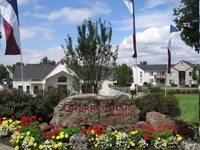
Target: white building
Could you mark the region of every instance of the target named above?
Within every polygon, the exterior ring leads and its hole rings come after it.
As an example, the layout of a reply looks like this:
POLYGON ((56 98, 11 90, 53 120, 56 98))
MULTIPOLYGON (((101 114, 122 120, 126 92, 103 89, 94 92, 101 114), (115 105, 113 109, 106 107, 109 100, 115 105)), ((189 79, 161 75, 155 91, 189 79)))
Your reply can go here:
POLYGON ((13 76, 13 88, 20 89, 22 89, 26 92, 31 93, 29 94, 34 94, 36 89, 37 90, 39 89, 46 90, 59 89, 67 91, 74 92, 73 88, 72 87, 72 79, 75 73, 68 68, 67 68, 64 60, 62 60, 56 65, 34 64, 28 64, 24 66, 23 67, 23 78, 22 80, 21 66, 16 66, 13 76))
POLYGON ((193 84, 197 84, 197 81, 194 81, 192 78, 192 73, 193 67, 194 65, 189 62, 181 60, 180 62, 171 66, 171 73, 169 74, 166 73, 167 67, 168 66, 163 64, 157 65, 143 65, 141 64, 132 66, 134 83, 135 83, 141 86, 145 83, 143 82, 151 83, 155 83, 159 85, 165 85, 165 82, 167 86, 174 84, 178 86, 183 86, 187 85, 190 86, 193 84))

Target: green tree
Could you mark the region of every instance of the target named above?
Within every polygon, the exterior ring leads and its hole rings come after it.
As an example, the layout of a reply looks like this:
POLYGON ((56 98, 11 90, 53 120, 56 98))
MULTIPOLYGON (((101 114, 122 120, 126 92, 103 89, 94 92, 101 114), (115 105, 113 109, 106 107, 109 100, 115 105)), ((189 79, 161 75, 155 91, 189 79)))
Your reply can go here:
POLYGON ((193 80, 197 80, 198 84, 200 84, 200 65, 197 65, 193 67, 192 76, 193 80))
POLYGON ((2 80, 7 78, 7 71, 6 67, 2 64, 0 64, 0 82, 2 82, 2 80))
POLYGON ((174 9, 174 16, 176 16, 175 20, 176 26, 179 31, 181 31, 180 36, 181 34, 181 38, 186 44, 187 45, 191 47, 194 47, 197 52, 199 52, 199 37, 200 39, 199 32, 199 1, 197 0, 182 0, 181 3, 181 5, 175 8, 174 9))
POLYGON ((43 57, 39 63, 42 64, 55 65, 57 63, 53 60, 49 60, 47 56, 46 56, 44 57, 43 57))
POLYGON ((79 79, 83 80, 83 85, 82 85, 84 94, 85 93, 98 93, 98 91, 101 86, 102 82, 99 82, 105 80, 110 74, 110 68, 112 68, 117 65, 116 64, 117 54, 118 48, 117 46, 114 52, 111 50, 112 46, 111 44, 112 30, 111 24, 110 23, 108 27, 105 20, 103 23, 101 19, 95 22, 92 22, 89 18, 88 20, 84 20, 82 24, 77 27, 78 32, 77 41, 77 45, 73 48, 72 39, 70 35, 67 36, 67 39, 65 39, 66 44, 66 48, 62 45, 63 48, 66 52, 67 67, 68 67, 73 70, 79 79))
POLYGON ((139 63, 142 65, 147 65, 147 61, 143 61, 139 63))
POLYGON ((117 66, 116 73, 117 84, 121 86, 126 86, 127 84, 131 83, 133 78, 132 77, 132 71, 131 67, 127 66, 127 64, 124 64, 117 66))

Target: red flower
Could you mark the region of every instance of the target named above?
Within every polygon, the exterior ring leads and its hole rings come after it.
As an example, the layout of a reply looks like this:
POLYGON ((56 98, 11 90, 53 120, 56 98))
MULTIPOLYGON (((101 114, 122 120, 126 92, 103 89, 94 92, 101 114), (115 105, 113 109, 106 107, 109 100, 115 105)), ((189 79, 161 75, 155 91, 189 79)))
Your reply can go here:
POLYGON ((146 141, 150 139, 151 135, 150 137, 150 134, 145 134, 143 137, 145 141, 146 139, 146 141))
POLYGON ((42 138, 45 139, 46 137, 46 133, 42 133, 42 138))
POLYGON ((86 129, 82 129, 82 134, 87 134, 87 130, 86 129))
POLYGON ((40 122, 44 119, 42 118, 38 118, 38 122, 39 120, 40 122))
POLYGON ((11 116, 11 119, 14 119, 15 117, 16 116, 11 116))

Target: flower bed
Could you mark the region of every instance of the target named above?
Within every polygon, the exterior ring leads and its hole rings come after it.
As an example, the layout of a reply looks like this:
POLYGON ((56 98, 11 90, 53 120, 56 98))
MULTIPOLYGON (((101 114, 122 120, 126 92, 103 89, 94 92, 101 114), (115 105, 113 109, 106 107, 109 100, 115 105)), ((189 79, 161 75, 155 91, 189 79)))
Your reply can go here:
POLYGON ((141 125, 141 127, 134 128, 131 132, 127 133, 122 132, 115 130, 113 130, 105 123, 101 125, 93 126, 88 126, 86 121, 80 122, 75 125, 73 124, 69 124, 64 128, 61 126, 51 124, 42 129, 40 125, 42 118, 36 118, 36 116, 23 116, 20 121, 12 118, 0 118, 0 138, 7 137, 11 137, 10 142, 16 150, 59 150, 76 149, 75 146, 76 144, 80 145, 86 149, 105 150, 110 150, 115 149, 119 150, 138 149, 144 150, 153 147, 153 149, 163 150, 166 149, 178 149, 181 141, 185 139, 178 131, 178 127, 174 126, 166 127, 159 127, 155 128, 148 126, 141 125))

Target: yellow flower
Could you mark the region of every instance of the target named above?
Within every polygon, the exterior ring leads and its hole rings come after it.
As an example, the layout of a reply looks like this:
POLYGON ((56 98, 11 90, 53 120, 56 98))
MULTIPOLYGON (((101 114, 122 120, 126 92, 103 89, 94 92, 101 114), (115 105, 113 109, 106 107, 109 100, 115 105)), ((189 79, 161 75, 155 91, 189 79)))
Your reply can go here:
POLYGON ((183 138, 179 135, 177 135, 177 140, 179 143, 182 139, 183 138))
POLYGON ((57 149, 58 148, 58 144, 54 144, 54 148, 57 149))
POLYGON ((28 145, 31 146, 33 146, 33 142, 31 141, 29 141, 28 145))
POLYGON ((19 142, 18 138, 16 141, 17 145, 19 142))
POLYGON ((61 134, 60 137, 62 139, 65 137, 64 134, 61 134))
POLYGON ((34 143, 33 146, 36 147, 37 145, 37 143, 34 143))
POLYGON ((163 143, 167 143, 167 140, 163 139, 162 140, 163 143))
POLYGON ((132 141, 130 141, 130 144, 133 148, 135 145, 136 144, 132 141))
POLYGON ((44 147, 43 145, 39 145, 39 149, 41 150, 45 148, 44 147))
POLYGON ((15 146, 14 150, 19 150, 19 146, 15 146))
POLYGON ((8 122, 11 123, 14 121, 11 119, 9 119, 8 122))
POLYGON ((66 140, 69 136, 68 134, 65 134, 65 135, 66 140))
POLYGON ((158 137, 157 140, 160 141, 161 139, 162 138, 158 137))
POLYGON ((96 132, 93 130, 91 130, 91 133, 94 134, 96 132))
POLYGON ((52 139, 56 138, 54 137, 56 136, 52 136, 52 139))
POLYGON ((60 136, 56 136, 56 139, 59 140, 60 138, 60 136))
POLYGON ((26 135, 29 136, 30 135, 30 131, 26 132, 26 135))
POLYGON ((60 147, 64 144, 62 142, 58 142, 58 147, 60 147))
POLYGON ((98 146, 98 144, 93 145, 97 148, 98 146))

